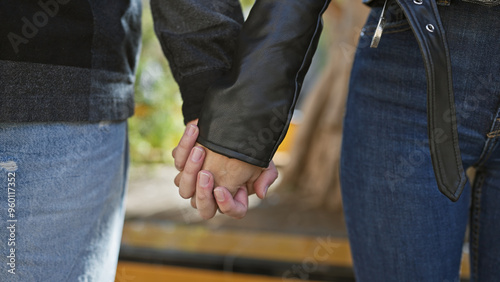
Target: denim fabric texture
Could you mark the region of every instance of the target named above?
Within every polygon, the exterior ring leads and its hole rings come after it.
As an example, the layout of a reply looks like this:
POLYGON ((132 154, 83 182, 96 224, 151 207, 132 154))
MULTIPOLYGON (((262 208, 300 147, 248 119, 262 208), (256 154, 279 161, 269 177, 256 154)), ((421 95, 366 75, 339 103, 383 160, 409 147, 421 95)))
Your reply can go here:
POLYGON ((500 7, 487 7, 460 1, 452 1, 450 6, 438 7, 446 31, 451 55, 460 146, 464 168, 474 167, 478 171, 472 188, 468 183, 460 199, 454 204, 438 191, 430 157, 427 130, 426 99, 426 77, 421 54, 413 33, 398 5, 391 6, 387 15, 388 21, 378 49, 368 48, 382 8, 374 8, 362 32, 353 68, 345 118, 341 162, 341 179, 343 203, 357 281, 449 281, 459 281, 459 269, 467 224, 470 219, 469 249, 471 256, 471 281, 500 281, 500 204, 500 149, 497 142, 500 135, 500 56, 496 50, 500 36, 500 7))
POLYGON ((0 282, 19 281, 25 282, 38 281, 114 281, 124 217, 123 205, 125 192, 128 163, 127 122, 103 122, 101 123, 0 123, 0 282))

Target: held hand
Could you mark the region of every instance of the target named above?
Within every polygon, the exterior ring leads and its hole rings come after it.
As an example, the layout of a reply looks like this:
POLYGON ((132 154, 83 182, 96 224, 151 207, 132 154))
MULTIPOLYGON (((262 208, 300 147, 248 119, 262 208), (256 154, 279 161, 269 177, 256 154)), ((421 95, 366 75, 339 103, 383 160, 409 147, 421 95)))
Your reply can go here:
POLYGON ((195 208, 197 208, 201 216, 205 219, 210 219, 216 214, 217 208, 226 215, 237 219, 243 218, 248 210, 248 195, 246 190, 241 187, 234 196, 224 187, 218 187, 214 189, 214 178, 210 172, 202 170, 198 175, 198 178, 195 195, 191 199, 191 205, 195 208))
MULTIPOLYGON (((231 159, 205 148, 205 161, 203 165, 204 170, 200 171, 197 181, 193 198, 191 200, 192 206, 198 209, 202 217, 206 219, 212 218, 215 214, 217 210, 217 206, 222 213, 237 219, 244 217, 248 209, 248 194, 256 193, 259 198, 263 199, 267 192, 268 187, 274 182, 278 175, 277 169, 272 162, 268 168, 264 169, 246 163, 235 159, 231 159)), ((184 187, 180 184, 181 189, 184 187)), ((192 150, 196 150, 197 146, 192 150)))
POLYGON ((203 218, 208 219, 214 216, 218 206, 221 211, 231 217, 240 218, 244 216, 248 207, 248 194, 256 193, 260 198, 264 198, 268 188, 277 177, 277 170, 273 163, 266 169, 259 168, 237 160, 226 157, 199 146, 195 146, 198 133, 197 120, 189 122, 181 140, 173 152, 176 167, 180 172, 174 180, 179 189, 179 193, 184 198, 191 198, 191 205, 198 209, 203 218), (231 192, 223 187, 212 188, 216 185, 229 185, 231 192), (202 171, 202 167, 210 169, 202 171), (216 173, 215 177, 210 171, 216 173), (213 198, 214 194, 218 201, 213 198), (206 164, 202 163, 207 159, 206 164))
MULTIPOLYGON (((202 168, 203 170, 210 171, 214 177, 214 186, 217 187, 221 186, 227 188, 234 197, 241 187, 246 190, 249 195, 256 193, 259 198, 263 199, 267 192, 268 187, 274 182, 278 175, 276 168, 272 162, 269 167, 265 169, 257 166, 252 165, 234 158, 230 158, 212 151, 205 147, 205 159, 202 168)), ((201 145, 196 143, 197 147, 204 147, 201 145)))

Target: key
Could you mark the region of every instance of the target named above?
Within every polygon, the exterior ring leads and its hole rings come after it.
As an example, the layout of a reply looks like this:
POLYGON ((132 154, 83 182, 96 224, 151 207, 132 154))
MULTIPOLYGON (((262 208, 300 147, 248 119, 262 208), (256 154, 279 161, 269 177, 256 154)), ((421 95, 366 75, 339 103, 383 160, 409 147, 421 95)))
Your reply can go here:
POLYGON ((385 0, 385 1, 380 18, 371 43, 370 47, 373 48, 377 48, 380 42, 386 22, 385 16, 386 8, 388 0, 385 0))

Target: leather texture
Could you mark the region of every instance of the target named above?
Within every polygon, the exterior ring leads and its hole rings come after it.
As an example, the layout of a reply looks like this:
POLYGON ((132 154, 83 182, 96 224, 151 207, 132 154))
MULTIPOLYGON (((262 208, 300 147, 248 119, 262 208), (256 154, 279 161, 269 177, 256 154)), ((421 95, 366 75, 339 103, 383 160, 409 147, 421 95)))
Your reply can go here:
POLYGON ((427 76, 427 108, 429 144, 434 171, 439 190, 453 201, 457 201, 464 187, 467 180, 462 163, 458 140, 458 134, 456 122, 455 107, 450 56, 444 30, 435 1, 422 1, 420 5, 411 0, 396 0, 404 11, 418 41, 424 60, 427 76))
POLYGON ((318 42, 322 27, 322 15, 330 1, 326 0, 257 0, 241 31, 237 49, 232 67, 219 81, 208 90, 198 123, 200 131, 198 142, 216 152, 262 167, 267 167, 278 147, 284 138, 306 73, 309 67, 318 42))
MULTIPOLYGON (((321 17, 330 1, 325 0, 302 0, 286 1, 282 0, 266 1, 258 0, 242 30, 232 69, 207 92, 199 122, 200 135, 198 140, 201 144, 214 151, 249 163, 257 166, 266 167, 269 163, 286 133, 303 79, 311 61, 322 28, 321 17)), ((445 32, 438 11, 438 5, 448 5, 450 1, 434 0, 388 0, 397 2, 403 10, 419 44, 425 65, 428 85, 427 96, 428 135, 431 157, 438 189, 452 201, 458 201, 467 180, 462 163, 458 140, 452 79, 451 62, 445 32)), ((498 0, 469 0, 480 4, 497 5, 498 0)), ((364 0, 365 4, 372 6, 383 4, 385 0, 364 0)))

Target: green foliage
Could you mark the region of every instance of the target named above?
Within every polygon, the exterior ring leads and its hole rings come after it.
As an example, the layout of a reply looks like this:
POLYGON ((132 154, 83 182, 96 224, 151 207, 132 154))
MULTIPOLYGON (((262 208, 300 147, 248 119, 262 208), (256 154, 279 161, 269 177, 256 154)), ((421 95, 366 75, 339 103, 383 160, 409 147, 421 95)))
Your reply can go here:
MULTIPOLYGON (((131 158, 133 162, 148 163, 158 162, 165 163, 172 163, 171 151, 177 144, 183 132, 184 128, 181 106, 182 102, 178 87, 172 76, 167 62, 163 54, 158 40, 155 35, 152 17, 148 1, 143 1, 143 15, 142 30, 143 34, 141 55, 139 61, 136 79, 135 92, 135 114, 129 121, 129 134, 131 158)), ((241 0, 242 6, 247 12, 255 0, 241 0)))
POLYGON ((148 5, 144 5, 143 20, 143 33, 142 50, 138 66, 135 89, 135 115, 129 121, 129 132, 131 157, 134 162, 156 162, 171 163, 172 159, 170 153, 177 143, 184 129, 181 107, 182 103, 178 87, 174 80, 155 34, 151 13, 148 5))
POLYGON ((247 8, 252 6, 255 1, 256 0, 240 0, 240 2, 243 8, 247 8))

